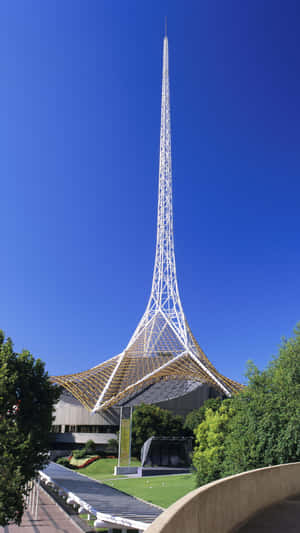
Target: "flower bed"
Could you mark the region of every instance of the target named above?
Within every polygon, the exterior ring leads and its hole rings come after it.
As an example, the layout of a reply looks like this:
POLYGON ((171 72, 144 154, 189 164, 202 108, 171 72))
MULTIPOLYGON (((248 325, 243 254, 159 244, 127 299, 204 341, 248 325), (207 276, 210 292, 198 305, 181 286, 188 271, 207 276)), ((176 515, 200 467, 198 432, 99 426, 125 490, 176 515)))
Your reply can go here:
POLYGON ((79 459, 74 459, 72 455, 69 459, 69 461, 70 465, 74 468, 80 469, 78 468, 83 468, 97 460, 101 458, 100 457, 99 455, 95 455, 93 456, 89 456, 85 458, 79 459))
POLYGON ((100 459, 100 456, 96 456, 92 457, 86 460, 83 464, 79 465, 78 464, 78 468, 82 468, 87 466, 97 460, 100 459))

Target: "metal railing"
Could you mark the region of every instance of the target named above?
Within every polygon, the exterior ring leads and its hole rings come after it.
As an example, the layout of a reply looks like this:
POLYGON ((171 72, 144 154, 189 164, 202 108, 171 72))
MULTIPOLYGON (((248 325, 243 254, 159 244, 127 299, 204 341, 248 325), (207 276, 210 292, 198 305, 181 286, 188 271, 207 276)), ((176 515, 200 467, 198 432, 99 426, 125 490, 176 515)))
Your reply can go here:
POLYGON ((32 480, 26 485, 25 490, 26 495, 25 498, 25 504, 26 508, 30 513, 35 520, 37 519, 38 513, 39 498, 40 484, 40 478, 36 479, 38 480, 32 480))

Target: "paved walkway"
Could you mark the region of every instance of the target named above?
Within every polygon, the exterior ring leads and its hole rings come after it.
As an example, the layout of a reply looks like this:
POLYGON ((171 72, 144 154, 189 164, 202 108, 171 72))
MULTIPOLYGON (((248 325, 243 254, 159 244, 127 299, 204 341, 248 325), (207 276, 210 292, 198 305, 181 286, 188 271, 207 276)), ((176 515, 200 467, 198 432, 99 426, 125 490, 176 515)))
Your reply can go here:
POLYGON ((163 511, 160 508, 142 501, 134 497, 80 474, 74 471, 52 462, 43 471, 54 481, 56 485, 63 489, 67 492, 71 492, 90 505, 98 512, 146 523, 152 523, 157 516, 163 511))
POLYGON ((53 533, 57 532, 70 533, 80 533, 80 530, 55 503, 41 488, 39 495, 38 515, 36 521, 27 510, 24 515, 21 526, 12 525, 4 527, 0 527, 0 533, 53 533))
POLYGON ((248 521, 245 525, 238 530, 238 533, 300 533, 300 495, 298 495, 287 499, 259 513, 248 521))

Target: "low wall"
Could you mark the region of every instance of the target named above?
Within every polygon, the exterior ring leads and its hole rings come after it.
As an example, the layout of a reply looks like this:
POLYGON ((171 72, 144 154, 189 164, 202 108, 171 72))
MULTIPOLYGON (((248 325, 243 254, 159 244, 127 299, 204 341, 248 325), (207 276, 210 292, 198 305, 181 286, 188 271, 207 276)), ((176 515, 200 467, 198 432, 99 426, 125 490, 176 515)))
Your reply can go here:
POLYGON ((191 492, 176 502, 158 517, 147 529, 147 533, 212 533, 228 533, 233 531, 257 512, 290 496, 300 493, 300 463, 289 463, 250 471, 213 482, 191 492))
POLYGON ((137 474, 138 472, 138 467, 136 466, 115 466, 114 469, 114 475, 122 475, 133 474, 137 474))

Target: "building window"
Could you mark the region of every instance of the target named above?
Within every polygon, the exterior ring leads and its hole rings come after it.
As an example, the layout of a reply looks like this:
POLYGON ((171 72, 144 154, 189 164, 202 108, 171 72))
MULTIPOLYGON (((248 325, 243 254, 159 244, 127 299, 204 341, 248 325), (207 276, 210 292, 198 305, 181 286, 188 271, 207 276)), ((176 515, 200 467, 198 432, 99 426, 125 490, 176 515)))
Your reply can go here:
MULTIPOLYGON (((118 430, 118 426, 108 425, 77 425, 75 431, 79 433, 116 433, 118 430)), ((71 426, 69 427, 73 427, 75 426, 71 426)))
POLYGON ((62 426, 60 425, 52 425, 51 428, 51 432, 56 433, 61 433, 62 429, 62 426))
POLYGON ((81 433, 111 433, 115 434, 120 428, 116 425, 64 425, 66 426, 58 425, 51 425, 51 432, 56 433, 61 433, 63 428, 65 433, 76 433, 74 432, 81 433))

